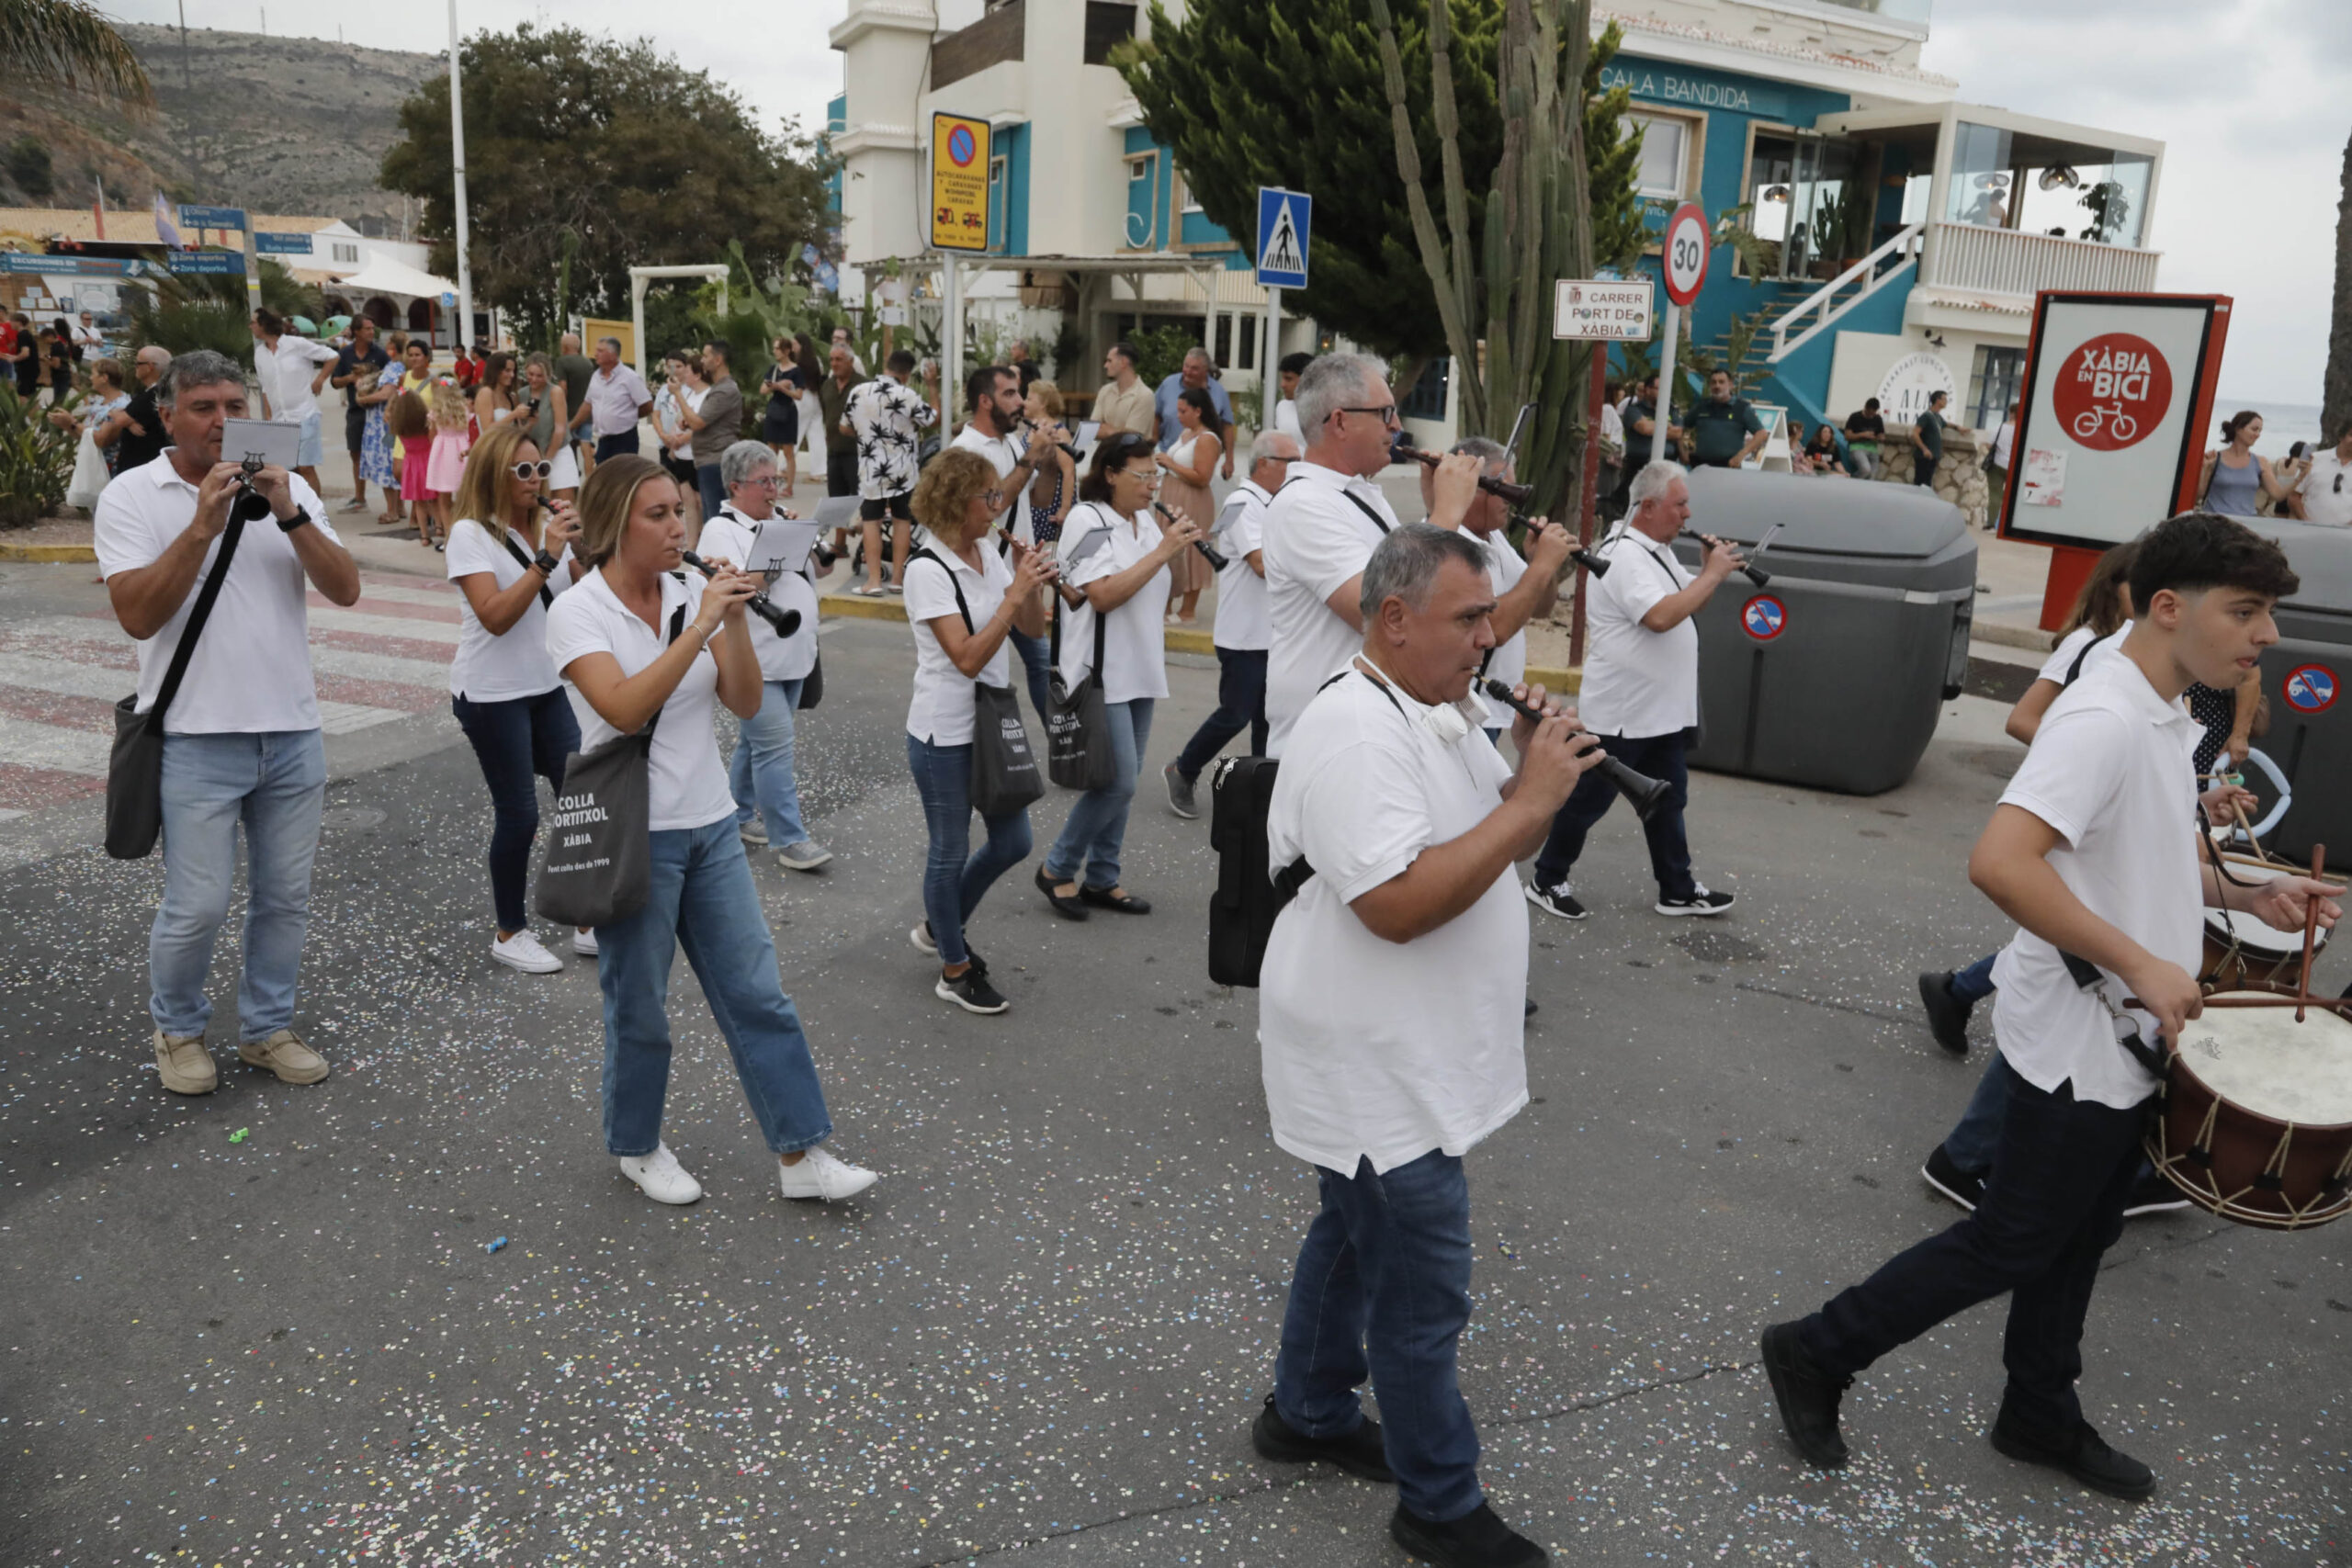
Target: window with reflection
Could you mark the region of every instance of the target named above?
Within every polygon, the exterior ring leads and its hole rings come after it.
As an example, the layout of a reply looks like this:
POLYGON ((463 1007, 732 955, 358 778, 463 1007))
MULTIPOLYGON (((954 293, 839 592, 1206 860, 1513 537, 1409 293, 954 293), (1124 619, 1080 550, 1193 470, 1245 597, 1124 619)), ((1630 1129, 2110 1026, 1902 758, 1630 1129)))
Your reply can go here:
POLYGON ((1960 122, 1955 129, 1951 177, 1943 215, 1945 220, 2127 247, 2139 247, 2144 233, 2154 161, 2150 156, 2019 135, 2003 128, 1960 122))

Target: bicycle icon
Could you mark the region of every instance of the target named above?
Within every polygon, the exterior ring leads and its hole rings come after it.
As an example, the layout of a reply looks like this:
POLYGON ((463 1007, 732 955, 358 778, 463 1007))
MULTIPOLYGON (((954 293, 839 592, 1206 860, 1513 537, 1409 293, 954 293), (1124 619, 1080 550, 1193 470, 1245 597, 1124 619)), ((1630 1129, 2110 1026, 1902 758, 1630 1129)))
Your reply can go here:
POLYGON ((2119 443, 2128 443, 2135 437, 2138 430, 2137 422, 2123 411, 2121 401, 2113 404, 2095 405, 2075 416, 2073 422, 2073 432, 2078 439, 2088 441, 2098 435, 2103 428, 2119 443))

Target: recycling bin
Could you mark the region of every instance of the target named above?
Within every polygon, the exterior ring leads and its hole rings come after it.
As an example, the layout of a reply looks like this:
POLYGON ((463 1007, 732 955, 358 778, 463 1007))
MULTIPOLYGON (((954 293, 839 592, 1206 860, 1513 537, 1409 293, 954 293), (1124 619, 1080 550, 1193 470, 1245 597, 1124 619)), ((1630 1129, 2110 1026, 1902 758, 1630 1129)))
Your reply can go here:
MULTIPOLYGON (((1917 486, 1704 467, 1690 475, 1691 528, 1752 548, 1776 524, 1781 530, 1754 563, 1770 575, 1761 588, 1736 571, 1698 614, 1700 736, 1688 760, 1698 768, 1854 794, 1883 793, 1908 779, 1936 729, 1941 705, 1959 693, 1966 671, 1978 552, 1960 509, 1917 486)), ((1702 546, 1686 536, 1676 547, 1683 565, 1695 570, 1702 546)))
MULTIPOLYGON (((2275 518, 2249 517, 2239 520, 2280 545, 2301 581, 2298 592, 2274 612, 2281 638, 2261 657, 2261 672, 2269 712, 2268 728, 2254 745, 2275 763, 2287 781, 2292 802, 2266 841, 2273 852, 2306 863, 2314 844, 2326 845, 2330 865, 2352 866, 2352 703, 2344 694, 2352 678, 2352 529, 2275 518)), ((2249 768, 2247 782, 2269 808, 2275 789, 2262 770, 2249 768)))

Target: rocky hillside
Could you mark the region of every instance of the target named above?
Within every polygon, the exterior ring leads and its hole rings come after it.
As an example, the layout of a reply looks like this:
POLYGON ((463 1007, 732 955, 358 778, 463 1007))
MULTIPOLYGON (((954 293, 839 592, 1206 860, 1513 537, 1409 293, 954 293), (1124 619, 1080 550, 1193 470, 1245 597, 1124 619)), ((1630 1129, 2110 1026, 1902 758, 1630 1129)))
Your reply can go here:
POLYGON ((402 198, 375 185, 381 158, 397 138, 397 107, 419 83, 446 69, 446 57, 360 48, 333 41, 193 28, 183 38, 176 28, 131 24, 122 27, 154 82, 161 112, 143 123, 85 102, 0 96, 0 147, 29 136, 48 147, 53 186, 49 194, 24 187, 19 160, 0 166, 0 205, 87 206, 94 175, 106 180, 110 207, 144 207, 159 187, 171 199, 344 218, 364 231, 401 220, 402 198))

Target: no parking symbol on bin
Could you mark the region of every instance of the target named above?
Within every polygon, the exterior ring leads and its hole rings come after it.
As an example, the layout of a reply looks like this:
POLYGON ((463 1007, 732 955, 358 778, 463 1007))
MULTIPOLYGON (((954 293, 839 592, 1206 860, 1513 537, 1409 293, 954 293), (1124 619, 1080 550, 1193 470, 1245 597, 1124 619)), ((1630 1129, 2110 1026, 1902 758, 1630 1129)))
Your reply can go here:
POLYGON ((2290 672, 2284 683, 2284 695, 2289 705, 2301 712, 2311 713, 2324 712, 2332 706, 2339 695, 2339 682, 2333 671, 2324 666, 2312 664, 2300 667, 2290 672))
POLYGON ((1743 626, 1751 637, 1760 641, 1771 640, 1781 635, 1786 626, 1786 612, 1781 601, 1766 593, 1752 598, 1742 607, 1741 615, 1743 626))

